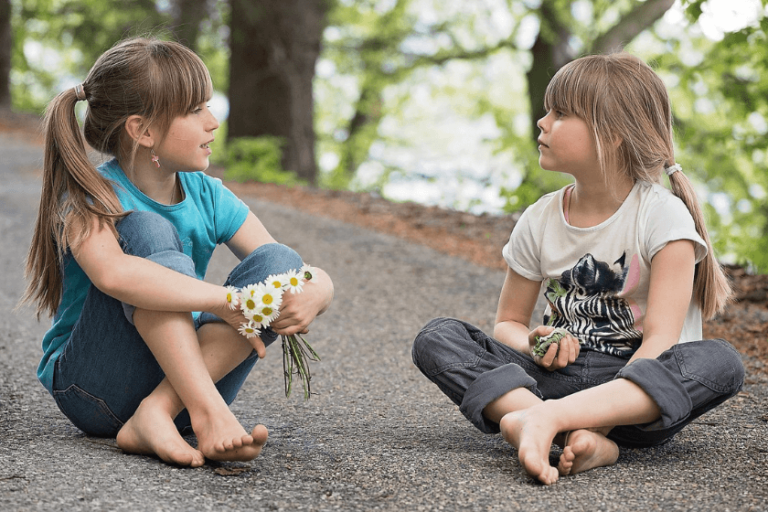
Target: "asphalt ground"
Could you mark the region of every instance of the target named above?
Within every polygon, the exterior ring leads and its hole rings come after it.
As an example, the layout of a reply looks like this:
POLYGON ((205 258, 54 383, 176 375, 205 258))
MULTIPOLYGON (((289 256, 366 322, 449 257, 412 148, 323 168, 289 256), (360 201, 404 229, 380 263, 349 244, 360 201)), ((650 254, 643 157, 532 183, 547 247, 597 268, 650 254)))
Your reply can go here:
MULTIPOLYGON (((262 201, 244 198, 278 241, 294 247, 308 263, 324 268, 335 281, 336 297, 331 309, 313 324, 309 339, 323 359, 312 365, 314 397, 305 402, 299 393, 284 397, 280 347, 274 344, 250 376, 232 408, 246 427, 263 422, 271 433, 261 457, 249 463, 213 463, 194 469, 172 467, 155 458, 123 454, 112 439, 89 438, 69 423, 34 376, 41 353, 40 340, 50 321, 37 322, 31 309, 13 310, 24 288, 23 265, 39 200, 41 147, 20 135, 0 134, 0 433, 0 511, 53 510, 387 510, 666 511, 689 510, 768 510, 768 381, 761 375, 749 375, 743 393, 699 419, 662 448, 623 450, 616 465, 564 478, 551 487, 539 486, 520 468, 515 451, 498 436, 481 434, 462 417, 455 406, 418 372, 411 362, 410 349, 413 337, 431 317, 455 315, 490 332, 504 273, 476 266, 424 247, 347 224, 262 201)), ((235 258, 217 250, 207 279, 222 282, 235 258)))

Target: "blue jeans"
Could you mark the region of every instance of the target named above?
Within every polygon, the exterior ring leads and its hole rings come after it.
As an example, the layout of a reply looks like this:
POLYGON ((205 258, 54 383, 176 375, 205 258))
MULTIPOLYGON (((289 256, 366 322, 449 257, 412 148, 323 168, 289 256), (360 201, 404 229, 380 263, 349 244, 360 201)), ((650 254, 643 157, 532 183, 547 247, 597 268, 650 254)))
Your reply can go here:
POLYGON ((543 400, 560 398, 620 378, 628 379, 642 388, 659 406, 662 418, 650 424, 614 427, 608 436, 622 446, 633 447, 655 446, 666 442, 693 420, 736 394, 743 386, 744 370, 740 355, 732 346, 723 340, 707 340, 677 344, 655 359, 639 359, 627 366, 627 359, 583 349, 574 363, 553 372, 536 364, 532 358, 495 340, 468 323, 450 318, 437 318, 428 323, 416 337, 412 350, 413 361, 423 374, 433 382, 457 405, 464 416, 483 432, 492 433, 499 432, 499 425, 483 417, 483 410, 491 402, 512 390, 524 387, 543 400))
MULTIPOLYGON (((86 297, 81 315, 63 352, 57 361, 54 372, 53 395, 58 407, 76 426, 89 435, 113 437, 134 413, 141 401, 153 391, 164 378, 164 373, 134 326, 132 319, 134 308, 103 293, 91 284, 86 297)), ((181 273, 195 277, 194 263, 183 252, 182 244, 173 225, 161 216, 148 212, 133 212, 121 220, 117 226, 123 251, 128 254, 146 258, 181 273)), ((283 245, 274 243, 261 246, 245 258, 232 271, 224 284, 239 287, 265 280, 270 275, 301 267, 302 261, 298 253, 283 245)), ((215 384, 226 403, 231 404, 258 358, 254 350, 242 363, 215 384)), ((175 420, 179 430, 188 431, 191 424, 186 409, 175 420)), ((195 327, 222 320, 209 313, 202 313, 195 322, 195 327)), ((272 330, 265 330, 260 337, 267 346, 278 337, 272 330)))

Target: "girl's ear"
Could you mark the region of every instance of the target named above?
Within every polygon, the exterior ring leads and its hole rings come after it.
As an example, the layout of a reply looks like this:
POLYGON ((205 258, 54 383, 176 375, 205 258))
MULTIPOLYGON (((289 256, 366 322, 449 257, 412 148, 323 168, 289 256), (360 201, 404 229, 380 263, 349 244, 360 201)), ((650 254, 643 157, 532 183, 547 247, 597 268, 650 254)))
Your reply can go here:
POLYGON ((153 130, 146 126, 144 117, 137 115, 132 115, 125 121, 125 131, 128 136, 139 145, 148 148, 155 146, 155 142, 154 130, 153 130))

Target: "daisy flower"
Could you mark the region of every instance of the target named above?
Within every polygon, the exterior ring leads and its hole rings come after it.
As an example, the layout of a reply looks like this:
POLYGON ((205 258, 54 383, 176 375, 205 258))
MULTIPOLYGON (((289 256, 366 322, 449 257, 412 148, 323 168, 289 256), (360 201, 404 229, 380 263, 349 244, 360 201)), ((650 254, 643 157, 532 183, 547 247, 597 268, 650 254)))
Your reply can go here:
POLYGON ((270 324, 266 321, 265 317, 257 312, 255 312, 249 316, 250 322, 257 326, 266 327, 270 324))
POLYGON ((291 294, 301 293, 303 289, 304 281, 302 278, 300 273, 294 270, 291 270, 285 274, 286 278, 286 282, 285 286, 286 290, 290 290, 291 294))
POLYGON ((278 309, 282 303, 282 288, 276 289, 269 285, 261 284, 257 285, 257 290, 253 298, 260 304, 271 308, 278 309))
POLYGON ((252 284, 244 287, 240 293, 240 307, 246 317, 250 316, 253 311, 258 307, 260 301, 256 296, 258 289, 258 284, 252 284))
MULTIPOLYGON (((240 334, 248 338, 260 335, 259 328, 268 328, 271 323, 278 318, 284 290, 289 290, 293 293, 301 293, 305 281, 312 280, 312 271, 309 265, 304 264, 299 270, 292 270, 284 274, 270 275, 265 282, 248 285, 241 289, 238 297, 236 288, 228 287, 228 302, 233 309, 237 306, 238 298, 241 310, 247 323, 243 323, 239 329, 240 334)), ((309 361, 319 361, 320 357, 300 334, 281 336, 283 352, 283 367, 286 397, 290 396, 294 374, 298 377, 302 384, 305 400, 311 397, 309 361)))
POLYGON ((252 322, 246 324, 242 324, 239 330, 240 334, 247 338, 251 338, 256 337, 261 333, 252 322))
POLYGON ((226 286, 227 294, 226 298, 228 305, 231 310, 235 310, 238 306, 239 302, 238 289, 232 286, 226 286))
POLYGON ((279 315, 279 310, 270 306, 262 305, 256 314, 261 315, 263 318, 262 325, 269 325, 273 321, 277 319, 279 315))
POLYGON ((277 289, 282 289, 285 285, 286 274, 275 275, 269 276, 265 282, 268 286, 277 289))

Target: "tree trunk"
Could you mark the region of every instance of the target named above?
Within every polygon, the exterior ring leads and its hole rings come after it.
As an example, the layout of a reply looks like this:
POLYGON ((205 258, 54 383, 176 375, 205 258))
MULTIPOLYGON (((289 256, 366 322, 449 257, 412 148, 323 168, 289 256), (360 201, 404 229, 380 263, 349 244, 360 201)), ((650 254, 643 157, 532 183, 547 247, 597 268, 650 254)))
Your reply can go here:
MULTIPOLYGON (((540 7, 541 28, 532 49, 533 63, 527 74, 527 81, 531 112, 532 137, 537 139, 539 132, 536 122, 544 114, 543 101, 545 90, 552 76, 563 66, 575 58, 570 49, 568 43, 570 32, 556 17, 556 6, 550 1, 545 0, 540 7)), ((648 0, 639 3, 607 31, 593 41, 590 53, 607 53, 620 50, 644 30, 648 29, 670 9, 675 0, 648 0)))
POLYGON ((10 110, 11 106, 10 81, 11 61, 13 42, 11 23, 11 4, 10 0, 0 0, 0 109, 6 110, 10 110))
POLYGON ((206 0, 172 0, 172 7, 173 25, 171 28, 176 37, 176 40, 194 51, 197 51, 197 41, 200 29, 200 24, 207 15, 206 0))
POLYGON ((530 108, 531 133, 534 140, 539 136, 539 130, 536 123, 545 114, 544 107, 544 99, 546 87, 554 74, 563 66, 574 58, 568 43, 570 31, 558 21, 555 12, 556 7, 549 2, 542 2, 540 9, 540 19, 541 27, 531 50, 532 56, 532 65, 526 75, 530 108))
POLYGON ((228 139, 247 136, 278 136, 285 140, 282 164, 284 169, 296 172, 299 177, 316 184, 315 137, 313 121, 313 102, 312 87, 316 61, 320 53, 322 32, 325 24, 326 0, 231 0, 230 80, 229 89, 230 112, 228 120, 228 139))

